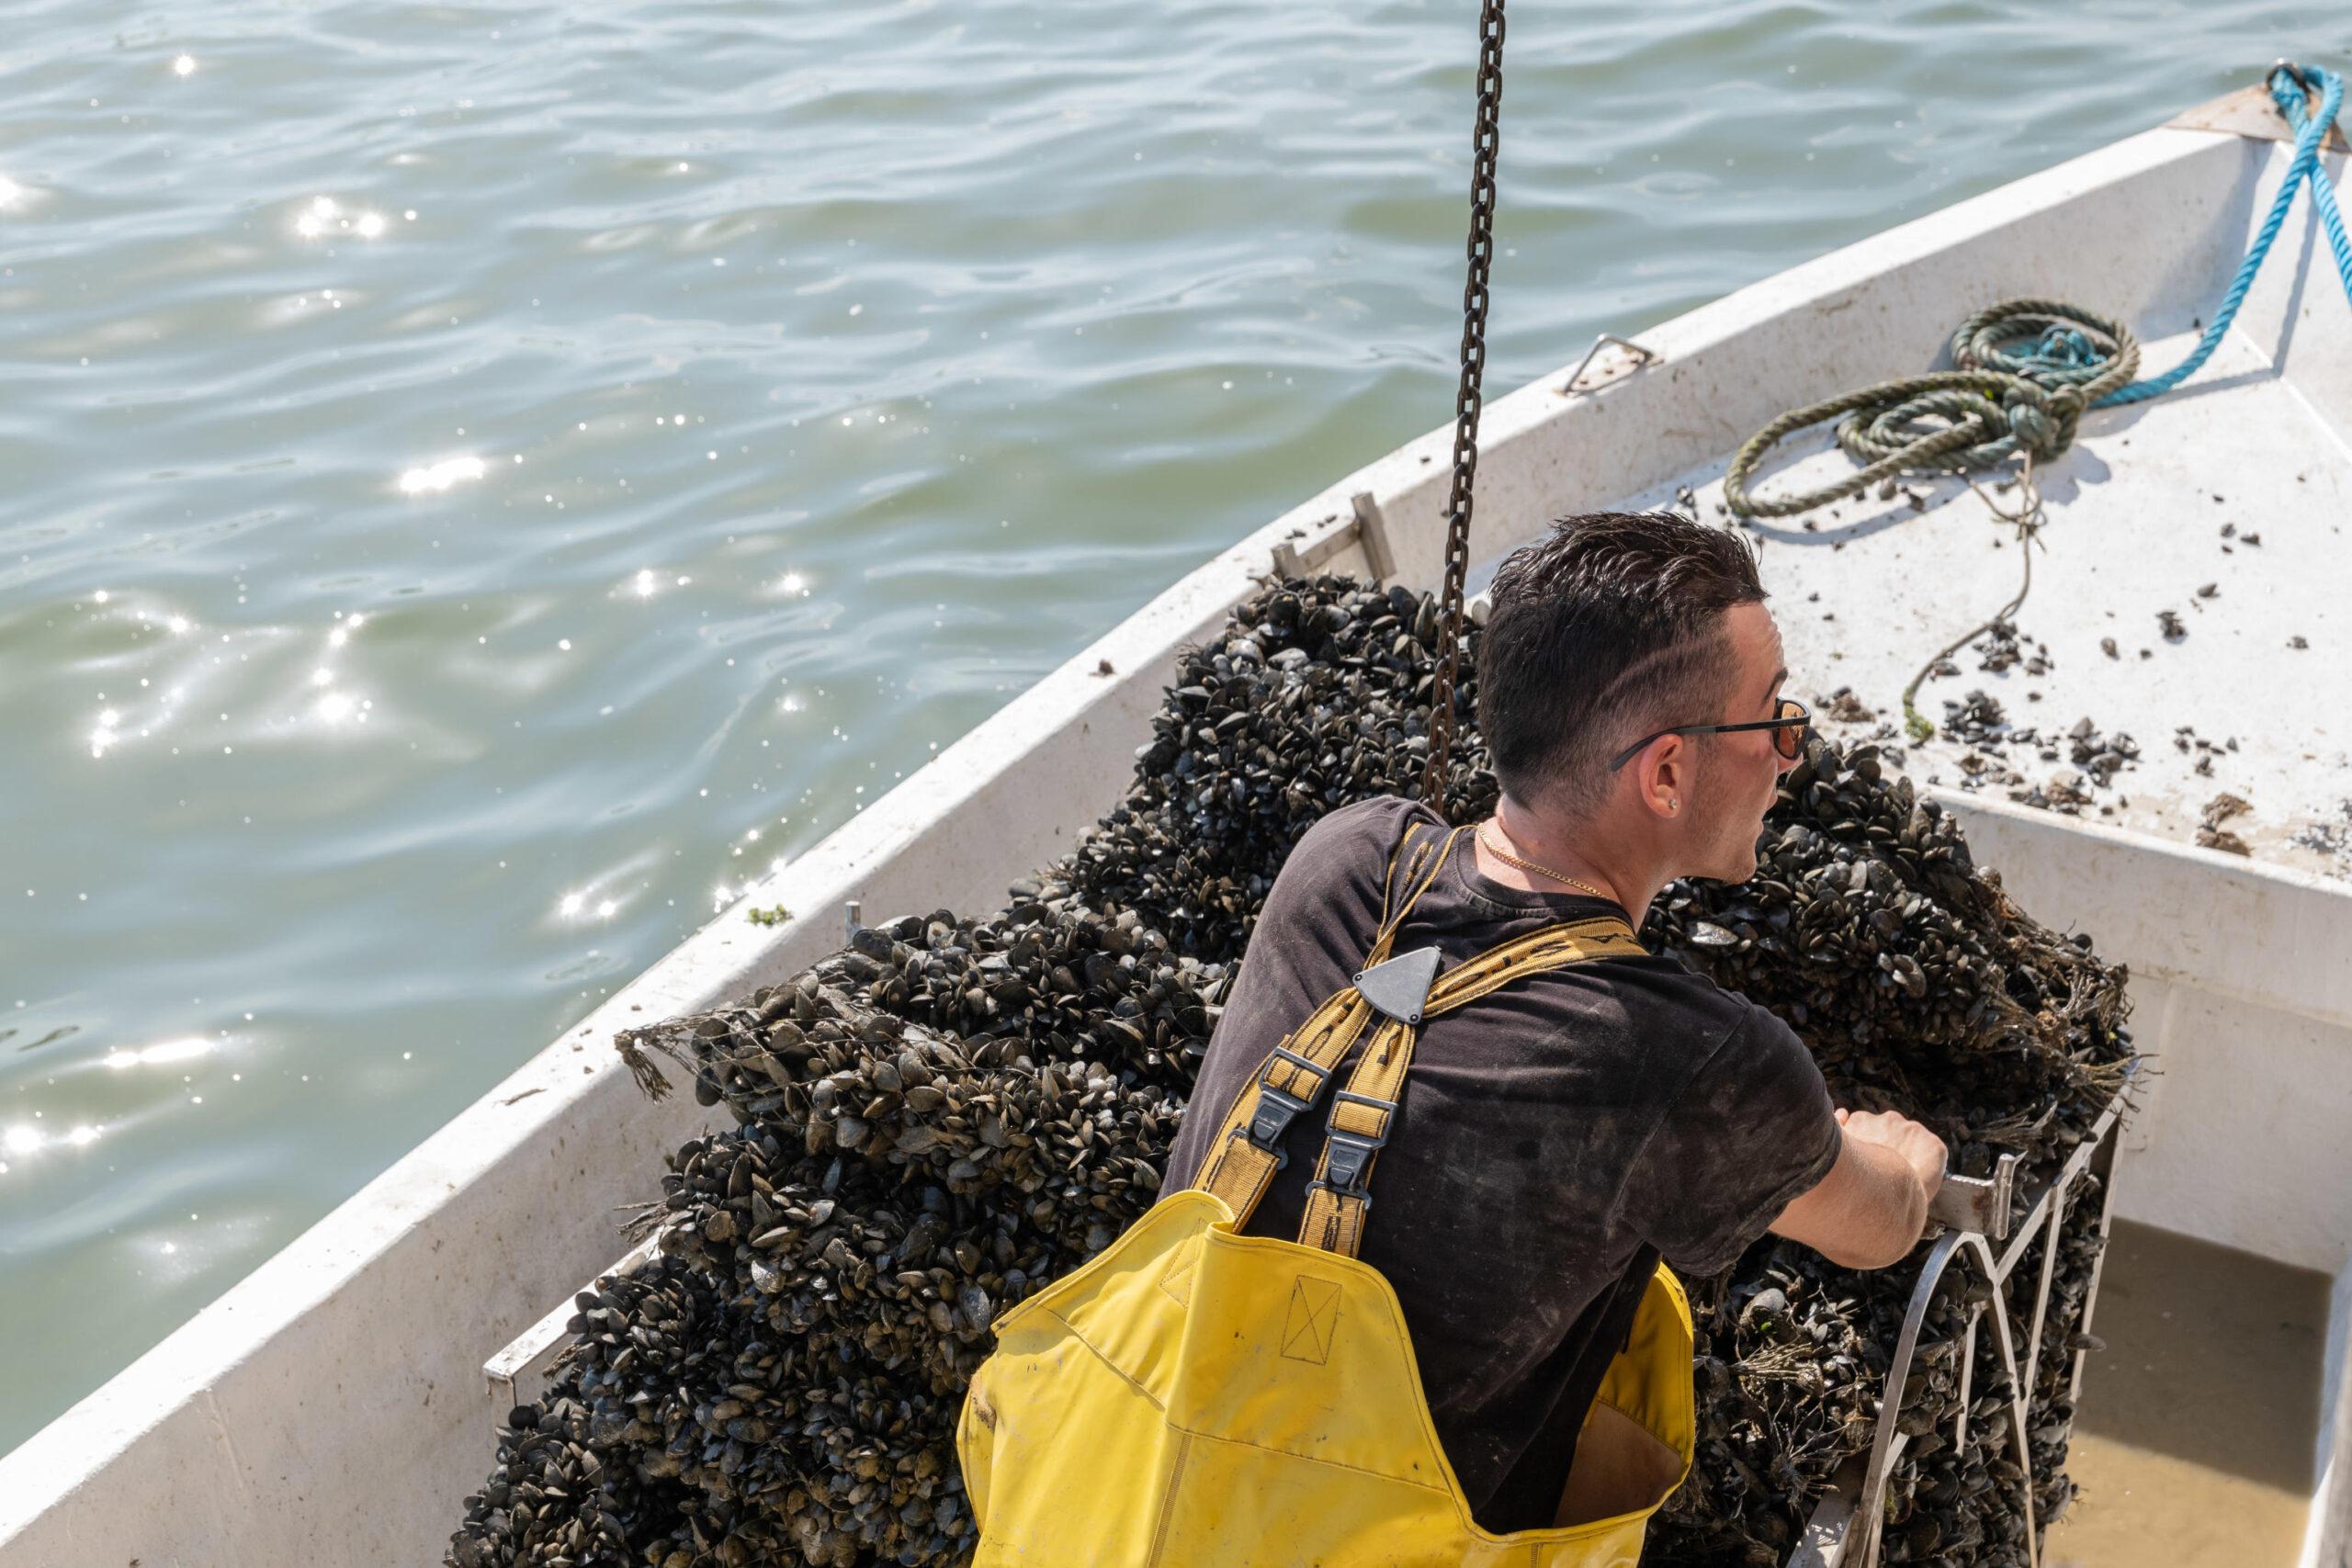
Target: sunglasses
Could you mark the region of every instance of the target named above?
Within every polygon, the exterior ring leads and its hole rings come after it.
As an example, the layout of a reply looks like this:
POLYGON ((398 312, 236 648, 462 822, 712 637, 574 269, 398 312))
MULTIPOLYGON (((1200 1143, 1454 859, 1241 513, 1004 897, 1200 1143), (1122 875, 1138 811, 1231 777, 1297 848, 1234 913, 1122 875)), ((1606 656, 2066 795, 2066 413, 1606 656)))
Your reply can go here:
POLYGON ((1664 737, 1765 730, 1772 731, 1772 743, 1777 753, 1785 760, 1795 761, 1802 755, 1804 739, 1810 728, 1810 715, 1804 705, 1784 696, 1778 701, 1774 718, 1743 723, 1679 727, 1661 730, 1646 737, 1618 755, 1610 764, 1611 772, 1622 767, 1650 743, 1664 737))

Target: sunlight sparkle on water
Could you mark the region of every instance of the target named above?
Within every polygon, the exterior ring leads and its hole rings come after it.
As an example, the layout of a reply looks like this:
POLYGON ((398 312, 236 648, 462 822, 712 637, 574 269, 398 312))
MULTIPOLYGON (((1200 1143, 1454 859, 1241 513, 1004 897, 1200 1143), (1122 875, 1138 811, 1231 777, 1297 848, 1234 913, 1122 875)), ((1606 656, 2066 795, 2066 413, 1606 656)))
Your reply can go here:
MULTIPOLYGON (((53 1139, 47 1136, 39 1128, 28 1123, 20 1123, 7 1129, 0 1137, 0 1147, 20 1157, 32 1155, 54 1144, 78 1148, 87 1147, 101 1137, 102 1128, 88 1124, 79 1124, 53 1139)), ((0 1173, 5 1173, 9 1167, 0 1162, 0 1173)))
POLYGON ((559 900, 558 914, 567 919, 577 920, 588 919, 610 919, 618 908, 618 901, 611 898, 600 899, 592 908, 588 890, 568 892, 559 900))
POLYGON ((314 198, 294 222, 295 233, 303 238, 316 238, 336 229, 356 232, 361 237, 370 239, 380 237, 389 226, 383 214, 371 211, 345 213, 336 198, 323 195, 314 198))
POLYGON ((481 459, 470 455, 460 455, 407 469, 400 477, 399 487, 405 495, 444 491, 459 481, 480 479, 487 469, 481 459))
POLYGON ((187 1061, 208 1055, 214 1049, 214 1042, 200 1036, 187 1036, 168 1040, 142 1048, 118 1048, 103 1059, 103 1065, 112 1069, 122 1070, 143 1065, 152 1066, 187 1061))

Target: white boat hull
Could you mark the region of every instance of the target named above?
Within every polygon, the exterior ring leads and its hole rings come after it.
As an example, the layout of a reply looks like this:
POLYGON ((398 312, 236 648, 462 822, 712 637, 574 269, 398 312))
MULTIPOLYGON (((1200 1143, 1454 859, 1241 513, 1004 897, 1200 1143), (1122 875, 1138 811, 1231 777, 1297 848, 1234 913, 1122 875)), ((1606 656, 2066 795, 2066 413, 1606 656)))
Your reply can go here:
MULTIPOLYGON (((1210 635, 1282 547, 1363 572, 1351 498, 1374 497, 1398 581, 1429 586, 1438 574, 1450 429, 1433 433, 1328 489, 1200 568, 711 923, 158 1347, 0 1462, 0 1565, 435 1562, 492 1457, 481 1364, 619 1250, 613 1209, 651 1192, 661 1156, 703 1123, 689 1097, 647 1102, 610 1050, 614 1031, 777 982, 839 944, 846 900, 876 916, 936 907, 996 908, 1007 882, 1057 857, 1123 788, 1178 648, 1210 635), (797 917, 774 930, 749 925, 741 908, 783 903, 797 917)), ((2155 332, 2177 333, 2218 297, 2285 158, 2270 142, 2167 129, 2141 136, 1799 267, 1640 335, 1663 360, 1573 398, 1551 377, 1487 407, 1474 556, 1490 558, 1558 513, 1611 505, 1713 464, 1781 409, 1930 363, 1957 318, 1998 297, 2041 293, 2097 303, 2155 332)), ((2339 1136, 2352 1105, 2352 886, 1968 796, 1951 798, 1979 852, 2042 919, 2097 931, 2103 951, 2133 965, 2138 1033, 2162 1075, 2127 1147, 2117 1212, 2336 1274, 2326 1419, 2336 1419, 2352 1282, 2352 1151, 2339 1136)), ((2335 435, 2321 462, 2344 485, 2352 418, 2352 316, 2324 277, 2282 265, 2312 252, 2301 208, 2233 339, 2262 358, 2289 335, 2297 343, 2294 392, 2335 435)), ((2332 698, 2352 714, 2338 661, 2332 698)))

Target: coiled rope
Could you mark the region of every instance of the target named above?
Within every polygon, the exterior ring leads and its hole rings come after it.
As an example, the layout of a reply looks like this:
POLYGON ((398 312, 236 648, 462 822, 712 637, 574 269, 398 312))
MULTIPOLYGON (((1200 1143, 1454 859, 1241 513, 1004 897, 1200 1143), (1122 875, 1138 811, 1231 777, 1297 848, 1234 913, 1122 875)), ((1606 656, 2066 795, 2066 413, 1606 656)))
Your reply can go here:
POLYGON ((1854 494, 1900 473, 1956 471, 1990 467, 2020 451, 2047 461, 2071 446, 2082 412, 2107 393, 2123 388, 2136 372, 2140 348, 2128 328, 2059 301, 2028 299, 2005 301, 1970 317, 1953 335, 1951 353, 1957 368, 1883 381, 1782 415, 1750 438, 1735 456, 1724 480, 1725 501, 1741 516, 1787 516, 1854 494), (1835 417, 1838 445, 1862 468, 1816 490, 1768 500, 1755 497, 1747 487, 1767 452, 1786 436, 1835 417))
POLYGON ((2308 183, 2347 294, 2352 299, 2352 250, 2333 188, 2319 168, 2319 152, 2343 103, 2345 80, 2333 71, 2282 62, 2267 78, 2273 99, 2297 136, 2288 173, 2216 312, 2189 355, 2178 366, 2146 381, 2135 380, 2140 347, 2128 327, 2062 301, 2030 299, 2004 301, 1968 319, 1954 334, 1950 352, 1955 368, 1883 381, 1784 414, 1759 431, 1736 453, 1724 480, 1724 501, 1742 517, 1784 517, 1853 495, 1900 474, 1965 472, 2020 456, 2045 463, 2070 448, 2086 409, 2143 401, 2170 390, 2205 364, 2233 322, 2283 224, 2298 190, 2308 183), (1838 445, 1861 468, 1830 484, 1788 496, 1760 499, 1750 488, 1768 452, 1789 435, 1833 418, 1838 445), (2322 96, 2319 111, 2312 114, 2308 96, 2314 86, 2322 96))

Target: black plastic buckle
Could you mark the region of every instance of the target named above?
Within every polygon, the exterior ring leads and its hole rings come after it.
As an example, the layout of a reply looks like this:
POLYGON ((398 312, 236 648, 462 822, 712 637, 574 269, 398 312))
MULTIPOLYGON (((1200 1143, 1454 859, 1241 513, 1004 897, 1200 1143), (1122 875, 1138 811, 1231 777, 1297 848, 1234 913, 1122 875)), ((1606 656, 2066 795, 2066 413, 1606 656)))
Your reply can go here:
MULTIPOLYGON (((1343 1130, 1335 1123, 1329 1127, 1325 1163, 1325 1179, 1314 1184, 1332 1191, 1335 1195, 1355 1197, 1368 1209, 1372 1201, 1365 1185, 1372 1156, 1389 1141, 1387 1133, 1363 1134, 1343 1130)), ((1351 1102, 1377 1109, 1392 1120, 1398 1106, 1396 1101, 1343 1091, 1336 1093, 1334 1117, 1340 1103, 1351 1102)))
POLYGON ((1276 1087, 1261 1074, 1258 1086, 1259 1099, 1247 1127, 1237 1129, 1234 1135, 1246 1137, 1252 1146, 1274 1157, 1277 1171, 1286 1168, 1288 1154, 1280 1145, 1291 1123, 1299 1114, 1310 1109, 1329 1072, 1311 1060, 1287 1049, 1277 1046, 1271 1057, 1287 1062, 1313 1076, 1313 1086, 1306 1099, 1276 1087))

